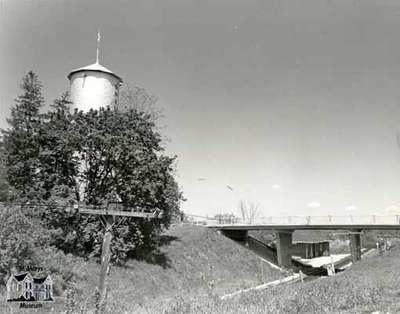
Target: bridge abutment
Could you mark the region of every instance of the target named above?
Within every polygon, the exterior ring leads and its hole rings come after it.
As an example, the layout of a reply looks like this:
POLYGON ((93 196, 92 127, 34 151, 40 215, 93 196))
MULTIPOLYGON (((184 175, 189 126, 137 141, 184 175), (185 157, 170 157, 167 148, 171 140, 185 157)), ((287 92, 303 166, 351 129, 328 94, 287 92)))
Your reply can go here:
POLYGON ((349 235, 350 239, 350 248, 352 260, 353 264, 354 263, 360 260, 361 260, 361 230, 355 230, 349 235))
POLYGON ((277 231, 276 233, 276 237, 277 257, 279 266, 286 268, 290 268, 292 265, 292 254, 291 250, 292 246, 292 237, 293 231, 291 230, 283 230, 281 231, 277 231))
POLYGON ((247 242, 248 235, 248 231, 246 230, 231 230, 227 229, 225 230, 221 230, 224 235, 229 238, 236 241, 247 242))

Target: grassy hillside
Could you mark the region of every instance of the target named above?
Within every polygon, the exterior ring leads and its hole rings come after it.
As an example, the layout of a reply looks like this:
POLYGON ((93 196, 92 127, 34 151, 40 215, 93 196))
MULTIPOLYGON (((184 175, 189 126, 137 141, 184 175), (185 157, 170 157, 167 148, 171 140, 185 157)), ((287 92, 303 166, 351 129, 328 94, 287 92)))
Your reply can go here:
POLYGON ((345 272, 340 273, 333 277, 326 277, 311 281, 282 286, 262 291, 248 293, 233 299, 222 301, 216 298, 184 300, 177 300, 174 306, 165 309, 163 313, 228 313, 308 313, 371 313, 375 311, 382 313, 400 313, 400 282, 398 272, 400 265, 400 247, 396 247, 382 256, 375 255, 364 259, 345 272))
MULTIPOLYGON (((272 268, 250 251, 214 231, 205 228, 188 225, 175 225, 160 237, 160 249, 145 257, 143 261, 131 260, 123 267, 112 267, 108 280, 109 290, 108 313, 134 313, 159 312, 160 308, 170 308, 169 303, 174 302, 179 296, 185 298, 216 296, 277 279, 286 276, 278 270, 272 268)), ((80 274, 74 286, 75 296, 66 302, 79 304, 74 308, 85 307, 84 313, 93 308, 94 290, 98 282, 100 268, 98 264, 84 262, 80 261, 71 266, 80 274)), ((60 311, 59 304, 55 310, 60 311)))
POLYGON ((284 275, 259 259, 256 255, 216 232, 201 227, 177 225, 163 235, 162 240, 163 244, 158 252, 147 258, 154 264, 143 261, 132 260, 124 267, 113 268, 109 278, 111 307, 118 308, 118 311, 132 310, 132 306, 143 307, 148 307, 158 303, 179 296, 194 296, 219 295, 234 291, 238 289, 277 279, 284 275))
MULTIPOLYGON (((113 267, 109 277, 109 292, 107 313, 162 313, 166 314, 179 313, 297 313, 368 313, 378 310, 391 313, 400 312, 400 282, 397 277, 400 266, 400 247, 396 247, 382 256, 375 255, 364 259, 348 270, 333 277, 319 279, 312 281, 284 285, 262 291, 252 292, 227 300, 220 300, 218 296, 264 282, 272 281, 285 275, 264 263, 250 251, 213 231, 201 227, 181 226, 173 227, 160 238, 161 248, 141 261, 133 260, 123 267, 113 267)), ((92 313, 93 293, 98 280, 99 265, 81 261, 69 266, 79 270, 80 277, 75 283, 75 297, 69 297, 66 303, 75 304, 73 313, 79 313, 76 309, 83 308, 82 313, 92 313)), ((61 312, 64 308, 65 300, 58 300, 53 312, 61 312)), ((14 313, 19 310, 10 311, 1 300, 0 313, 14 313)), ((28 310, 34 313, 43 313, 43 311, 28 310)), ((4 288, 0 295, 4 296, 4 288)))

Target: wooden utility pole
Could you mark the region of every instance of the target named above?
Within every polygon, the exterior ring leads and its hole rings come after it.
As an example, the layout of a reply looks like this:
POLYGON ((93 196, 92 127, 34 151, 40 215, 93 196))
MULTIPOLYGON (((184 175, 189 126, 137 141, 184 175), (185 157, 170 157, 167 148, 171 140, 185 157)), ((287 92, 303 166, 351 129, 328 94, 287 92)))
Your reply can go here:
POLYGON ((100 305, 105 301, 106 295, 106 277, 109 272, 110 263, 111 257, 111 243, 113 236, 112 228, 113 224, 113 217, 109 215, 104 217, 106 223, 104 236, 103 239, 101 259, 101 268, 99 286, 99 297, 100 305))
POLYGON ((105 304, 107 293, 106 280, 110 265, 111 255, 111 243, 113 236, 113 226, 116 216, 124 217, 153 219, 161 217, 157 210, 152 213, 145 212, 136 208, 123 207, 124 210, 120 210, 122 206, 114 203, 116 208, 115 210, 110 210, 108 205, 106 208, 96 208, 84 206, 74 205, 73 210, 76 213, 94 215, 99 215, 101 219, 105 222, 105 229, 102 246, 101 261, 101 270, 98 288, 99 292, 99 302, 97 306, 96 314, 100 314, 102 311, 105 304))

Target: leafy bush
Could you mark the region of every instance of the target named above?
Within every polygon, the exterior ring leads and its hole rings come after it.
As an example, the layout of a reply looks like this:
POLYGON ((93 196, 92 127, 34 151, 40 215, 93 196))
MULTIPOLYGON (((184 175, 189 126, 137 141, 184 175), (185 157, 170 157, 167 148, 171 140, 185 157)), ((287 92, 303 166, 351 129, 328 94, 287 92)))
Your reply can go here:
POLYGON ((50 231, 42 226, 40 220, 32 218, 29 214, 30 209, 17 206, 0 205, 0 284, 5 282, 10 274, 15 272, 33 269, 32 274, 39 274, 43 272, 52 276, 55 282, 55 293, 60 296, 65 289, 84 274, 83 268, 85 264, 83 260, 63 252, 51 245, 51 239, 57 235, 55 231, 50 231))
POLYGON ((38 265, 40 255, 37 251, 39 244, 46 246, 49 242, 50 234, 47 230, 41 227, 40 223, 28 218, 19 207, 5 206, 0 206, 0 273, 5 274, 9 274, 10 271, 15 271, 19 269, 23 270, 23 269, 33 265, 38 265))

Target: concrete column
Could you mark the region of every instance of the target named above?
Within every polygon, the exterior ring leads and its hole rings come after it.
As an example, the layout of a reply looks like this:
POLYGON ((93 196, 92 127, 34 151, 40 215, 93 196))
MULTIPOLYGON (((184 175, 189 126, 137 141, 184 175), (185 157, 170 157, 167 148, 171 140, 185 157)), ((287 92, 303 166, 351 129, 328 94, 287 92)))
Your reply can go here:
POLYGON ((277 250, 277 257, 279 266, 284 267, 290 267, 292 264, 292 256, 291 252, 292 242, 292 235, 293 231, 289 230, 285 230, 283 231, 278 231, 276 234, 277 244, 276 242, 277 250))
MULTIPOLYGON (((354 263, 360 260, 361 260, 361 234, 359 233, 354 233, 350 234, 350 247, 352 259, 353 264, 354 263)), ((361 231, 356 231, 359 232, 361 231)))

